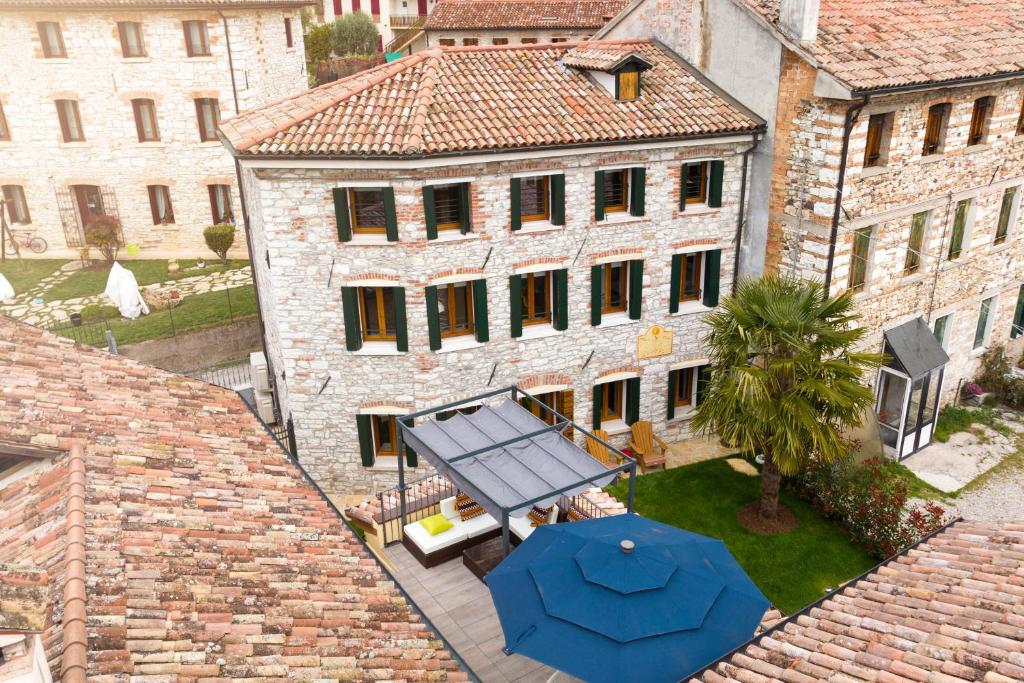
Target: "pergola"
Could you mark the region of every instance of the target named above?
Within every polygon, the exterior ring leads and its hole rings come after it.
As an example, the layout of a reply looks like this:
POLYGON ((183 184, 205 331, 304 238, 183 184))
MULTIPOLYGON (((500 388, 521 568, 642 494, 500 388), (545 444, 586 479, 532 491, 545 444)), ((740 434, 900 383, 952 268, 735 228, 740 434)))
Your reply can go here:
MULTIPOLYGON (((509 552, 509 518, 524 516, 533 505, 549 506, 561 497, 578 495, 592 485, 605 486, 623 472, 630 472, 627 510, 632 513, 637 463, 634 459, 516 386, 511 386, 398 417, 398 453, 407 444, 493 516, 501 519, 504 554, 509 552), (621 465, 607 467, 563 435, 570 427, 597 441, 619 456, 621 465), (412 424, 415 419, 478 404, 480 408, 470 415, 459 413, 445 420, 432 418, 418 426, 412 424), (554 424, 548 424, 518 403, 524 398, 554 417, 554 424), (481 403, 505 394, 509 396, 495 406, 481 403)), ((403 528, 407 522, 404 458, 399 457, 399 488, 401 521, 403 528)))

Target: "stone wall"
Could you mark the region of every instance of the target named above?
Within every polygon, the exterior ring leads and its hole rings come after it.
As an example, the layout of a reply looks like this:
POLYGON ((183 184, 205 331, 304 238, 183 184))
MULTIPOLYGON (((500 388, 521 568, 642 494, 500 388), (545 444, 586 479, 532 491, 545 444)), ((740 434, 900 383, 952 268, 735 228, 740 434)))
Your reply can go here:
MULTIPOLYGON (((722 248, 722 293, 729 292, 734 265, 736 225, 743 149, 750 143, 722 143, 711 146, 686 146, 474 164, 413 171, 245 169, 254 243, 271 362, 275 369, 283 412, 294 416, 300 461, 327 490, 340 493, 366 492, 395 484, 395 471, 367 469, 360 464, 355 414, 377 408, 405 413, 515 383, 544 384, 549 376, 566 377, 574 393, 575 419, 587 427, 591 422, 592 385, 598 378, 623 369, 641 374, 641 418, 651 420, 659 434, 671 441, 689 433, 685 418, 666 424, 668 369, 702 361, 703 305, 684 304, 679 315, 668 314, 671 254, 685 249, 722 248), (345 347, 340 286, 372 278, 406 287, 409 353, 348 352, 345 347), (490 341, 453 350, 429 351, 423 287, 455 272, 482 273, 487 279, 490 341), (509 274, 538 261, 569 270, 569 329, 532 339, 510 337, 509 274), (373 246, 338 242, 331 192, 340 183, 354 181, 380 182, 394 187, 400 242, 373 246), (644 263, 642 320, 608 322, 597 328, 590 323, 590 269, 595 260, 617 253, 643 257, 644 263), (565 169, 566 226, 541 232, 509 231, 509 178, 514 174, 565 169), (422 181, 443 177, 472 181, 472 234, 449 241, 427 241, 423 222, 422 181), (611 165, 643 165, 647 168, 645 217, 594 223, 594 169, 611 165), (725 158, 722 208, 677 210, 681 160, 725 158), (672 355, 638 361, 636 337, 656 324, 674 332, 672 355)), ((625 444, 625 434, 617 434, 614 441, 625 444)))
MULTIPOLYGON (((236 115, 223 23, 218 13, 207 10, 179 11, 140 11, 53 12, 0 12, 0 33, 5 36, 0 51, 0 99, 13 139, 0 143, 0 185, 22 185, 32 221, 27 227, 49 241, 48 257, 77 255, 67 247, 57 195, 70 205, 69 185, 95 185, 111 188, 127 243, 141 246, 139 257, 210 256, 200 233, 212 220, 207 184, 230 184, 236 220, 241 221, 233 159, 218 141, 199 142, 195 98, 218 98, 222 119, 236 115), (86 141, 63 143, 54 99, 77 99, 86 141), (130 100, 136 98, 154 99, 160 141, 139 143, 130 100), (206 19, 213 56, 190 58, 186 57, 182 20, 206 19), (60 21, 68 58, 42 60, 36 21, 60 21), (148 57, 127 59, 121 56, 117 21, 140 21, 148 57), (146 185, 169 185, 175 223, 154 226, 146 185)), ((298 9, 271 9, 227 12, 239 107, 243 110, 305 89, 304 58, 298 9), (292 18, 293 48, 285 47, 284 17, 292 18)), ((244 257, 247 251, 241 229, 231 256, 244 257)))

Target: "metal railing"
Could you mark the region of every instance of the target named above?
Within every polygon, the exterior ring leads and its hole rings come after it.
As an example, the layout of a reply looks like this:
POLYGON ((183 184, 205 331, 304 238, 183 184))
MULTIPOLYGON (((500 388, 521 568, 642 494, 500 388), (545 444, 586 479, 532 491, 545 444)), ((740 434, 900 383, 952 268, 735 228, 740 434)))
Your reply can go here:
POLYGON ((389 19, 390 26, 394 29, 397 28, 409 28, 422 26, 425 22, 426 17, 416 14, 390 14, 389 19))
POLYGON ((212 366, 192 369, 181 373, 227 389, 238 390, 253 388, 253 383, 251 365, 248 357, 228 361, 212 366))

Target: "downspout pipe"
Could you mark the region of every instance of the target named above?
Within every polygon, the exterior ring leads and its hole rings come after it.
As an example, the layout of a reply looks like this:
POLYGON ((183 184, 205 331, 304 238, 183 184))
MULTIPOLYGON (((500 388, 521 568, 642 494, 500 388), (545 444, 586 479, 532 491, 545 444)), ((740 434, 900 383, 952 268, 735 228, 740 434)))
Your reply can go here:
POLYGON ((759 136, 755 136, 753 144, 743 152, 741 183, 738 213, 735 238, 736 250, 734 261, 733 274, 731 290, 734 292, 739 273, 740 258, 742 247, 742 242, 747 200, 747 185, 749 158, 763 139, 759 136))
MULTIPOLYGON (((839 171, 836 188, 834 207, 829 243, 828 257, 824 285, 826 295, 830 291, 839 226, 842 213, 842 205, 851 131, 859 114, 870 101, 870 95, 866 95, 860 102, 847 109, 845 117, 839 171)), ((800 207, 801 212, 804 207, 800 207)))
MULTIPOLYGON (((245 237, 255 295, 257 323, 260 336, 261 346, 265 356, 267 347, 266 334, 262 312, 260 290, 256 277, 255 256, 249 226, 249 219, 240 163, 237 156, 233 155, 237 186, 242 217, 242 225, 245 237)), ((235 115, 240 114, 240 104, 233 61, 233 55, 227 19, 223 12, 218 10, 218 14, 222 21, 229 67, 235 115)), ((269 374, 273 378, 273 368, 270 363, 269 357, 267 357, 269 374)), ((276 403, 276 393, 274 398, 276 403)))

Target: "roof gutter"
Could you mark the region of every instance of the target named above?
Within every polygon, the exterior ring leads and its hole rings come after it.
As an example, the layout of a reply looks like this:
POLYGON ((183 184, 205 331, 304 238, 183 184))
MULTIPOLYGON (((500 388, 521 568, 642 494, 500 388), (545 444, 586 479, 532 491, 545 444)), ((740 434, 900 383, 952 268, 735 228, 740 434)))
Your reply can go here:
MULTIPOLYGON (((845 117, 839 171, 836 187, 833 216, 829 241, 828 257, 824 282, 824 288, 827 297, 831 285, 838 232, 842 211, 842 204, 847 166, 850 137, 853 127, 859 114, 870 100, 870 96, 865 96, 863 100, 853 105, 847 109, 845 117)), ((800 211, 804 211, 801 206, 800 211)))
POLYGON ((87 670, 86 593, 85 503, 86 485, 86 470, 83 444, 78 441, 71 445, 68 462, 69 472, 68 478, 66 538, 63 597, 61 679, 63 683, 85 683, 87 670))
POLYGON ((898 86, 893 86, 870 89, 852 89, 851 93, 857 96, 869 96, 885 94, 896 94, 916 91, 977 84, 995 81, 1010 80, 1017 78, 1024 78, 1024 70, 983 76, 966 77, 942 81, 898 86))

